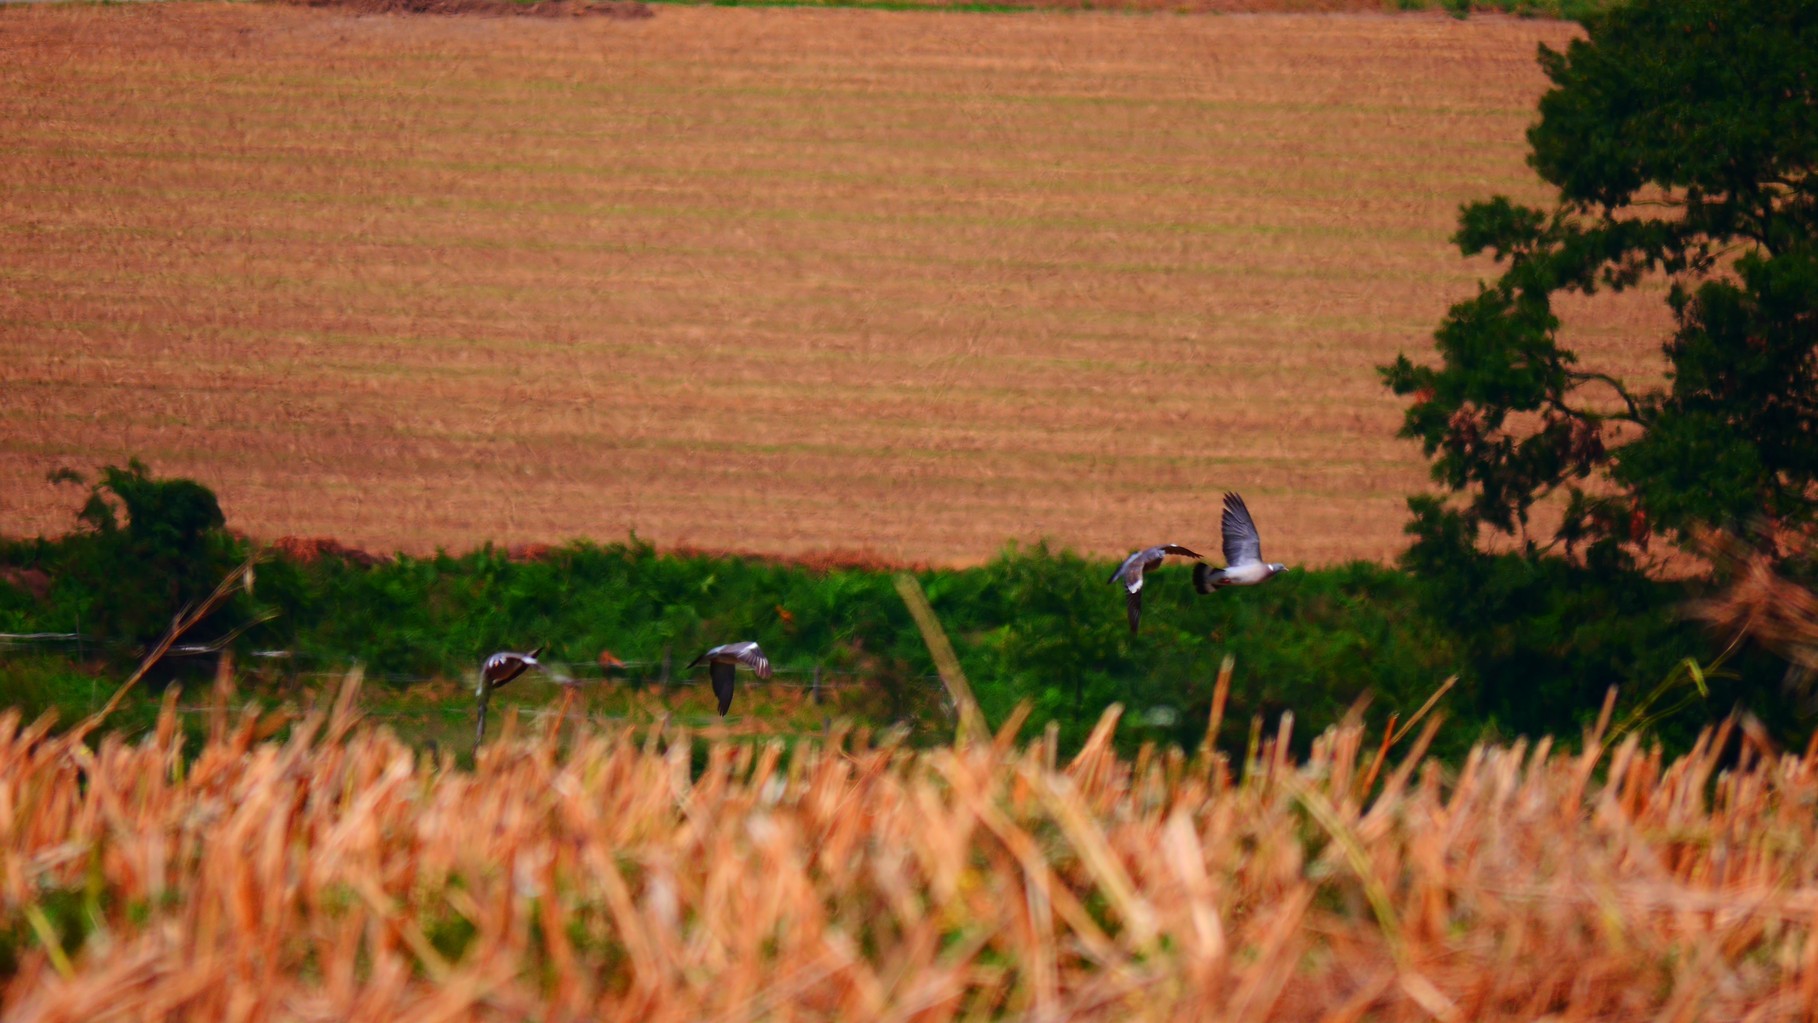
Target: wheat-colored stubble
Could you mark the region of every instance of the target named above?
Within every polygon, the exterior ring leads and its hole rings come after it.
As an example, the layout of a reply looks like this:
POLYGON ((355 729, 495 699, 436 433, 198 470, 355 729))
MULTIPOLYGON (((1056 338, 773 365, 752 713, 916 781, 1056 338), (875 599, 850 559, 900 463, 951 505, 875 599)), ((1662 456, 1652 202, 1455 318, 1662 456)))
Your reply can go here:
POLYGON ((1071 763, 1045 742, 915 750, 877 745, 839 729, 822 739, 706 742, 671 724, 636 731, 571 723, 558 747, 546 722, 505 723, 469 773, 352 718, 353 698, 265 743, 256 711, 234 718, 222 701, 201 749, 183 749, 173 713, 134 743, 108 734, 89 747, 0 715, 0 913, 16 965, 0 985, 6 1019, 492 1020, 496 1019, 791 1020, 1064 1018, 1085 1021, 1807 1019, 1818 993, 1818 844, 1813 841, 1814 758, 1768 751, 1728 726, 1671 760, 1631 735, 1606 754, 1481 745, 1455 771, 1421 758, 1430 730, 1382 758, 1380 738, 1349 724, 1316 739, 1304 763, 1270 739, 1250 766, 1146 747, 1130 760, 1110 748, 1115 707, 1071 763))

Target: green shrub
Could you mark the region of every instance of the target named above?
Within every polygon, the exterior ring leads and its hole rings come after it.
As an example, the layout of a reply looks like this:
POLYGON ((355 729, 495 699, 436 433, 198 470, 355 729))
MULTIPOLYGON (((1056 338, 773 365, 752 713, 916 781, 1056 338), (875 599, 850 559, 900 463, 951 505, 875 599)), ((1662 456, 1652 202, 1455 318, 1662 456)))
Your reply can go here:
MULTIPOLYGON (((1169 565, 1150 578, 1141 635, 1128 633, 1122 589, 1106 581, 1112 565, 1048 547, 1008 548, 982 567, 919 573, 920 582, 954 645, 989 721, 1000 724, 1023 699, 1033 702, 1032 729, 1056 721, 1066 747, 1075 747, 1110 702, 1128 708, 1119 741, 1198 745, 1207 721, 1218 664, 1229 654, 1237 664, 1220 744, 1241 751, 1254 717, 1273 731, 1282 712, 1293 711, 1299 747, 1368 693, 1372 724, 1412 713, 1452 673, 1463 679, 1437 708, 1449 718, 1439 753, 1459 753, 1486 728, 1505 734, 1576 733, 1598 710, 1607 686, 1621 683, 1629 708, 1687 657, 1708 661, 1714 641, 1675 615, 1685 587, 1607 566, 1476 552, 1452 519, 1435 510, 1401 570, 1364 563, 1286 574, 1265 585, 1197 595, 1185 565, 1169 565)), ((304 665, 366 664, 376 699, 387 675, 467 679, 491 651, 546 645, 545 657, 586 675, 603 649, 633 663, 631 684, 653 682, 667 657, 672 679, 688 678, 687 662, 711 645, 741 639, 760 641, 779 670, 778 684, 804 684, 817 666, 840 681, 862 680, 863 696, 840 703, 878 725, 908 719, 928 739, 949 732, 943 688, 888 571, 849 569, 823 571, 752 558, 663 555, 635 538, 615 545, 575 543, 523 561, 490 547, 458 556, 270 558, 257 568, 258 605, 279 614, 238 639, 238 648, 285 647, 304 665)), ((213 584, 241 555, 193 490, 177 488, 170 503, 147 502, 134 487, 160 484, 138 467, 103 481, 133 495, 138 522, 168 526, 147 541, 96 510, 89 530, 59 540, 0 543, 0 565, 43 567, 55 580, 47 603, 0 584, 0 620, 9 632, 102 629, 143 638, 168 621, 172 602, 213 584), (160 594, 160 618, 135 619, 121 589, 160 594)), ((1677 743, 1742 701, 1789 737, 1804 727, 1775 694, 1779 664, 1745 657, 1699 701, 1660 725, 1677 743)), ((95 680, 64 656, 48 654, 0 670, 0 694, 32 713, 55 706, 67 721, 87 711, 95 680)), ((219 634, 258 609, 242 594, 212 627, 219 634)))

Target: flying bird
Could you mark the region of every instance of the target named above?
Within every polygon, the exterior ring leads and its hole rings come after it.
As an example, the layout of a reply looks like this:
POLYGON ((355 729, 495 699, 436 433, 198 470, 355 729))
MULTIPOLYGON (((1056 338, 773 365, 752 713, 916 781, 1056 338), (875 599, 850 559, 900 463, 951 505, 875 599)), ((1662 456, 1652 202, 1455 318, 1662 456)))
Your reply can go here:
POLYGON ((1227 492, 1224 496, 1222 520, 1223 548, 1226 567, 1215 570, 1203 563, 1195 566, 1194 583, 1196 590, 1204 595, 1222 587, 1256 585, 1287 569, 1283 563, 1267 563, 1262 560, 1260 540, 1256 527, 1240 494, 1227 492))
POLYGON ((475 748, 483 741, 491 692, 514 680, 532 667, 542 667, 536 659, 544 647, 539 646, 526 653, 503 651, 492 654, 483 663, 475 694, 478 705, 475 748))
POLYGON ((531 667, 542 667, 537 658, 544 647, 540 646, 527 653, 503 651, 492 654, 482 665, 480 686, 488 691, 502 687, 520 676, 531 667))
MULTIPOLYGON (((493 654, 483 664, 476 694, 479 706, 476 733, 476 748, 483 740, 490 696, 492 692, 514 680, 533 667, 543 670, 550 679, 563 688, 564 698, 551 730, 552 737, 567 717, 581 682, 558 665, 553 667, 536 660, 543 648, 539 646, 527 654, 505 651, 493 654)), ((602 650, 597 660, 604 674, 625 669, 627 664, 607 650, 602 650)))
POLYGON ((1141 615, 1141 592, 1144 585, 1145 572, 1158 567, 1167 555, 1178 555, 1197 559, 1203 557, 1183 546, 1172 544, 1163 544, 1142 549, 1130 554, 1108 580, 1114 582, 1121 581, 1127 593, 1127 613, 1132 634, 1137 633, 1141 615))
POLYGON ((741 664, 751 669, 759 678, 769 680, 772 676, 772 667, 756 642, 746 641, 717 646, 700 655, 687 666, 691 668, 704 662, 708 663, 712 687, 718 702, 718 712, 723 717, 730 706, 733 693, 736 667, 741 664))

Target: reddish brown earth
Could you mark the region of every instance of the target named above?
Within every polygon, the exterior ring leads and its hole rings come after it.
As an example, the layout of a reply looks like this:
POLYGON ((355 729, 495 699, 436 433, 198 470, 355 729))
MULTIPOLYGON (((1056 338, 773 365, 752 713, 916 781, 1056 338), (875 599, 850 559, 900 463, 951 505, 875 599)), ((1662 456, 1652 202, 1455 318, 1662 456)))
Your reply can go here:
MULTIPOLYGON (((78 488, 44 484, 47 471, 144 457, 158 472, 192 476, 215 488, 231 523, 255 536, 326 536, 373 551, 646 538, 661 546, 894 562, 968 563, 1037 536, 1104 555, 1163 540, 1214 545, 1219 493, 1240 489, 1263 524, 1269 556, 1303 564, 1389 556, 1401 546, 1402 496, 1426 485, 1419 451, 1394 437, 1400 407, 1372 368, 1402 351, 1425 353, 1438 318, 1490 269, 1447 244, 1459 203, 1501 191, 1537 198, 1522 139, 1543 84, 1533 53, 1577 31, 1562 23, 1430 16, 984 14, 664 7, 649 19, 413 18, 287 6, 41 6, 0 14, 0 135, 9 141, 0 207, 0 533, 60 532, 72 523, 78 488)), ((1654 373, 1654 308, 1629 301, 1574 312, 1567 332, 1599 369, 1654 373)))
POLYGON ((602 17, 624 19, 638 19, 652 17, 654 13, 648 5, 634 0, 538 0, 534 3, 515 0, 282 0, 296 5, 368 14, 403 14, 562 17, 602 17))

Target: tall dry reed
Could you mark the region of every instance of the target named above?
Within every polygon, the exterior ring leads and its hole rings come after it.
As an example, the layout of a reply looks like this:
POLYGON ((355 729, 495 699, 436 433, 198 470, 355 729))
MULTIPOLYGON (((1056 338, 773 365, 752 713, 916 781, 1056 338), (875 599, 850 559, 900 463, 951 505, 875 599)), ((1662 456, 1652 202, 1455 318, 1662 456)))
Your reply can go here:
POLYGON ((1455 772, 1421 757, 1434 724, 1382 764, 1377 740, 1350 726, 1322 735, 1305 763, 1266 740, 1248 765, 1146 748, 1132 761, 1113 752, 1114 710, 1073 762, 1059 765, 1053 745, 992 741, 919 752, 840 734, 816 744, 699 744, 679 728, 632 733, 508 726, 467 772, 357 721, 351 695, 292 723, 287 739, 259 739, 270 723, 220 712, 202 749, 185 751, 173 714, 140 742, 102 735, 90 746, 0 717, 0 917, 11 963, 1 1015, 10 1020, 932 1020, 997 1018, 1143 1020, 1807 1019, 1818 998, 1818 759, 1762 751, 1727 726, 1672 761, 1630 736, 1602 758, 1539 746, 1479 746, 1455 772))

